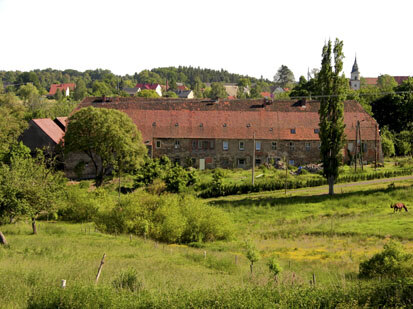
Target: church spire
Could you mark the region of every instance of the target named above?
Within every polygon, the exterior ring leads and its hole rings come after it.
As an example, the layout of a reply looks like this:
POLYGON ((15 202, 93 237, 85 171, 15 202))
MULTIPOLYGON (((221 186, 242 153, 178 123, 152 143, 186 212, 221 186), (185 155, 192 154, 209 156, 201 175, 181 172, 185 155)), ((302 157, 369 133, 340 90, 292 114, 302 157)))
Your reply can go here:
POLYGON ((357 59, 355 55, 355 60, 352 68, 352 72, 351 73, 359 72, 358 71, 357 59))

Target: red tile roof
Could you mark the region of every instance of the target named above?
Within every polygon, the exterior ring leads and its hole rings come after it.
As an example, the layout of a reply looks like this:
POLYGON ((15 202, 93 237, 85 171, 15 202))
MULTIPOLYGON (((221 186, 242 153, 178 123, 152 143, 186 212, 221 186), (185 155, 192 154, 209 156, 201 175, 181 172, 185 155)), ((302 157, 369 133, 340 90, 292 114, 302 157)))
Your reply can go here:
POLYGON ((367 85, 375 85, 373 86, 377 85, 378 78, 371 78, 368 77, 364 78, 364 79, 367 85))
POLYGON ((57 144, 60 142, 64 135, 64 131, 52 120, 48 118, 43 118, 45 119, 33 119, 32 121, 48 136, 57 144))
POLYGON ((62 127, 64 131, 65 131, 67 124, 68 117, 56 117, 54 120, 55 124, 56 122, 61 129, 62 127))
POLYGON ((260 93, 262 97, 264 97, 271 98, 272 96, 270 92, 262 92, 260 93))
POLYGON ((146 89, 151 90, 156 90, 156 88, 157 88, 159 84, 149 84, 140 83, 136 84, 135 88, 140 88, 142 90, 146 89))
POLYGON ((76 85, 77 84, 71 83, 67 83, 65 84, 52 84, 49 91, 49 95, 54 95, 56 93, 57 89, 59 89, 63 92, 65 92, 68 87, 71 91, 75 89, 76 85))
POLYGON ((409 78, 409 76, 393 76, 393 77, 398 84, 400 85, 401 83, 409 78))
MULTIPOLYGON (((318 134, 313 132, 318 127, 319 119, 319 101, 308 101, 303 107, 298 101, 269 101, 264 99, 250 100, 231 100, 225 99, 217 101, 194 99, 167 99, 163 98, 157 99, 135 98, 111 98, 109 102, 102 102, 102 98, 87 98, 77 107, 80 108, 89 106, 111 108, 123 111, 130 116, 142 134, 144 141, 150 141, 154 138, 185 138, 250 139, 255 131, 257 139, 284 140, 319 140, 318 134), (292 128, 296 128, 296 134, 291 134, 292 128)), ((346 101, 344 105, 345 111, 345 121, 346 127, 345 132, 349 139, 354 139, 356 122, 357 120, 361 121, 362 138, 366 140, 374 140, 376 121, 364 111, 360 104, 354 101, 346 101)))

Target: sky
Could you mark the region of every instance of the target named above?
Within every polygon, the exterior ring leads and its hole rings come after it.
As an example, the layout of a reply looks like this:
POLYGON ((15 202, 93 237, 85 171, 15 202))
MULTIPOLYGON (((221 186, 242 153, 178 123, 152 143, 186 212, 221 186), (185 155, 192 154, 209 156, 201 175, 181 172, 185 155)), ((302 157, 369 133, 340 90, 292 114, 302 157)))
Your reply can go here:
POLYGON ((326 40, 338 38, 344 42, 344 73, 348 78, 356 56, 361 76, 372 77, 382 74, 399 75, 413 75, 413 64, 411 60, 413 47, 411 17, 413 10, 413 0, 341 0, 257 0, 253 1, 237 0, 145 0, 70 0, 0 0, 0 26, 2 30, 0 50, 0 70, 15 70, 26 71, 45 68, 86 70, 99 68, 108 69, 117 75, 133 74, 142 70, 170 66, 190 66, 214 69, 224 69, 232 73, 272 79, 280 65, 287 65, 293 72, 297 81, 300 75, 307 75, 308 69, 319 68, 321 61, 321 51, 326 40))

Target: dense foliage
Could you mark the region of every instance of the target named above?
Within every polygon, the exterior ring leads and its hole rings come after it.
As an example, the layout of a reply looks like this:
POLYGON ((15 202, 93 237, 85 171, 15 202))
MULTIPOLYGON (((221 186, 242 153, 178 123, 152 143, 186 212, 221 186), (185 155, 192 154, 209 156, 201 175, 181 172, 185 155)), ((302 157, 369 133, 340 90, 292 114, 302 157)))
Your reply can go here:
POLYGON ((334 183, 338 176, 339 167, 342 161, 342 149, 344 145, 345 138, 344 131, 344 98, 347 80, 341 74, 343 66, 343 60, 344 56, 342 52, 343 42, 336 39, 333 49, 330 39, 323 48, 321 69, 317 81, 317 86, 320 92, 324 97, 320 97, 320 108, 319 112, 320 120, 319 124, 320 128, 319 135, 321 143, 320 149, 320 153, 323 165, 323 172, 329 183, 329 195, 334 194, 333 188, 334 183), (334 69, 332 66, 331 54, 333 50, 334 55, 334 69))
POLYGON ((143 160, 143 157, 146 153, 146 148, 143 143, 141 135, 132 121, 126 114, 114 109, 97 108, 89 107, 78 111, 69 118, 69 122, 64 139, 64 147, 65 153, 69 155, 73 152, 84 153, 89 157, 94 166, 97 186, 101 184, 105 175, 112 169, 119 173, 129 171, 136 169, 143 160))
POLYGON ((411 277, 413 276, 413 259, 412 255, 405 252, 403 246, 397 242, 391 241, 384 245, 384 250, 381 252, 376 254, 371 258, 361 263, 359 275, 362 278, 385 278, 385 277, 394 279, 398 278, 411 277))
POLYGON ((190 196, 182 196, 170 194, 159 196, 154 195, 138 190, 133 193, 123 197, 121 203, 112 209, 99 213, 96 219, 96 224, 101 230, 111 233, 130 233, 169 243, 184 243, 208 241, 229 239, 232 234, 232 224, 228 215, 224 212, 218 209, 208 206, 202 201, 190 196))

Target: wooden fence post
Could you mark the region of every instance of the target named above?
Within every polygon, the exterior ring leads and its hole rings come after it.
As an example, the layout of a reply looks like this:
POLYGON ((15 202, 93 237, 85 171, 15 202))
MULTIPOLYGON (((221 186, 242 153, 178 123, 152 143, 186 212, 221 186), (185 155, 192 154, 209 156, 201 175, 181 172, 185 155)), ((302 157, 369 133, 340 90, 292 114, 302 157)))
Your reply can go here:
POLYGON ((105 252, 100 263, 96 277, 95 284, 97 284, 100 276, 101 274, 102 269, 104 262, 104 260, 106 256, 105 252))

